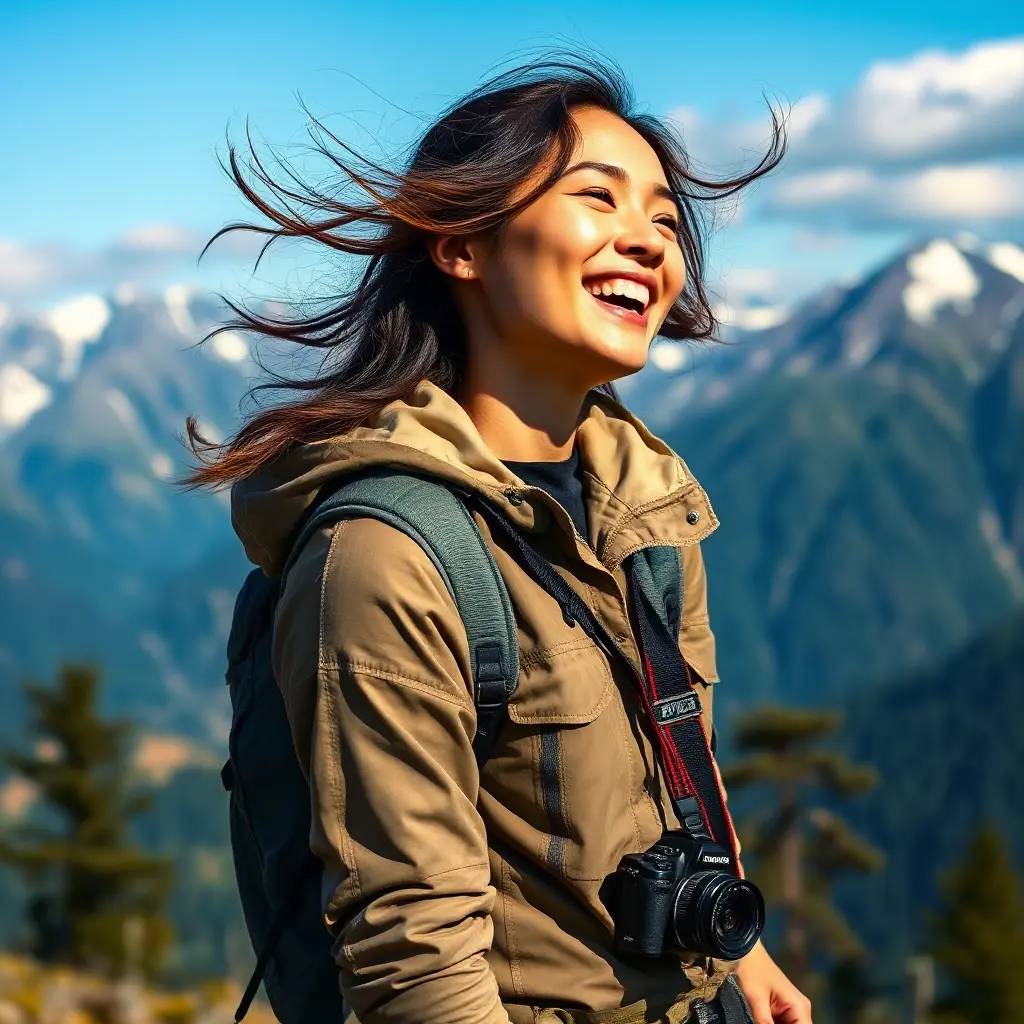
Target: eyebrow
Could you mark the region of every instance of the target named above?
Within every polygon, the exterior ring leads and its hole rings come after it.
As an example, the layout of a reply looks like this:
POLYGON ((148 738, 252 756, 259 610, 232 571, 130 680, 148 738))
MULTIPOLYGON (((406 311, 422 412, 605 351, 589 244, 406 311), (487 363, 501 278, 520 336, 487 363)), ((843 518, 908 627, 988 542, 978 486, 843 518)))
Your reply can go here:
MULTIPOLYGON (((570 167, 563 173, 562 178, 584 169, 596 170, 624 184, 628 184, 631 179, 627 171, 620 166, 596 161, 582 161, 570 167)), ((669 187, 660 183, 655 183, 652 190, 656 196, 670 201, 678 206, 678 199, 669 187)))

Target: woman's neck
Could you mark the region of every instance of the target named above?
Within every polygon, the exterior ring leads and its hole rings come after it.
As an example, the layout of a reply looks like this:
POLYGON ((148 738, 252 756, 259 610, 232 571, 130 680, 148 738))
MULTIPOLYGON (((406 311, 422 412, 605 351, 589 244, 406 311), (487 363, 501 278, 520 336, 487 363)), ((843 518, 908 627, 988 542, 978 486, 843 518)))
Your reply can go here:
POLYGON ((523 462, 566 460, 571 456, 575 433, 586 390, 570 389, 558 382, 505 365, 499 373, 470 373, 460 400, 487 446, 500 460, 523 462))

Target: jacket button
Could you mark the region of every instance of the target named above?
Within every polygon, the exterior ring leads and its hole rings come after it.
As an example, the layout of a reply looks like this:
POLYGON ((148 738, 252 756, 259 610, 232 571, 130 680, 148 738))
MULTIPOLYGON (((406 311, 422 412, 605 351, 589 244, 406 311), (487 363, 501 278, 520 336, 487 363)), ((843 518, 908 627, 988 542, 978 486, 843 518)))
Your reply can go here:
POLYGON ((686 514, 686 519, 689 524, 692 525, 696 524, 700 518, 700 514, 698 510, 694 509, 690 509, 686 514))

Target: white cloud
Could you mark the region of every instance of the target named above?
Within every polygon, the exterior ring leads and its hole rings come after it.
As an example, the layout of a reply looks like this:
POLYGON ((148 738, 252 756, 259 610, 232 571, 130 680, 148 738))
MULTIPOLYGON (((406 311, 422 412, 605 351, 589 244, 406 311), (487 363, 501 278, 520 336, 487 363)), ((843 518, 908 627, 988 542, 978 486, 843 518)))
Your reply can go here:
POLYGON ((749 331, 766 330, 785 322, 789 315, 788 307, 781 305, 757 305, 745 308, 732 306, 728 304, 721 304, 715 308, 715 315, 723 325, 749 331))
POLYGON ((843 167, 813 172, 789 178, 779 184, 775 190, 774 202, 784 207, 799 208, 815 208, 869 195, 877 185, 877 179, 871 171, 862 167, 843 167))
POLYGON ((794 235, 794 247, 798 252, 815 253, 825 253, 836 252, 848 247, 851 241, 851 237, 845 234, 830 232, 822 232, 807 228, 799 228, 794 235))
POLYGON ((729 174, 756 161, 765 151, 771 138, 768 117, 743 121, 708 121, 694 108, 684 107, 670 113, 669 118, 681 132, 686 149, 701 170, 707 169, 714 175, 729 174))
POLYGON ((985 226, 1024 220, 1024 166, 991 162, 971 165, 942 165, 886 176, 866 168, 840 168, 808 172, 780 181, 768 204, 770 212, 854 227, 969 225, 985 226))
MULTIPOLYGON (((961 224, 982 228, 1024 217, 1024 37, 986 41, 957 52, 929 50, 869 66, 847 95, 809 94, 795 101, 788 113, 789 150, 779 173, 766 182, 755 202, 762 208, 812 225, 839 224, 854 228, 919 226, 938 231, 961 224)), ((768 120, 717 122, 684 108, 673 115, 684 130, 684 140, 699 160, 723 174, 763 153, 769 138, 768 120)))
MULTIPOLYGON (((107 292, 122 284, 137 284, 165 276, 186 264, 194 265, 208 237, 182 226, 162 223, 138 225, 100 249, 82 252, 60 244, 26 242, 0 237, 0 300, 19 302, 83 288, 107 292)), ((209 251, 206 259, 245 258, 254 255, 260 241, 245 233, 234 233, 218 241, 209 251)))
POLYGON ((899 62, 881 62, 869 68, 850 96, 841 101, 831 112, 814 104, 810 127, 806 128, 807 115, 793 107, 793 159, 802 163, 842 164, 854 161, 871 166, 896 165, 908 166, 1012 156, 1024 153, 1024 38, 984 42, 959 53, 926 51, 899 62))
POLYGON ((137 226, 125 233, 115 245, 122 249, 156 251, 181 253, 188 252, 197 252, 203 244, 196 233, 177 225, 161 223, 154 223, 137 226))
POLYGON ((833 107, 827 96, 818 93, 805 96, 796 102, 790 110, 787 124, 790 142, 797 144, 826 121, 833 107))
POLYGON ((734 268, 725 273, 725 281, 727 293, 730 299, 748 298, 752 296, 762 297, 772 294, 778 286, 778 273, 775 269, 753 267, 755 268, 734 268))
POLYGON ((15 296, 33 292, 44 287, 51 281, 63 278, 67 273, 68 253, 63 247, 50 245, 25 245, 13 240, 0 238, 0 294, 15 296))

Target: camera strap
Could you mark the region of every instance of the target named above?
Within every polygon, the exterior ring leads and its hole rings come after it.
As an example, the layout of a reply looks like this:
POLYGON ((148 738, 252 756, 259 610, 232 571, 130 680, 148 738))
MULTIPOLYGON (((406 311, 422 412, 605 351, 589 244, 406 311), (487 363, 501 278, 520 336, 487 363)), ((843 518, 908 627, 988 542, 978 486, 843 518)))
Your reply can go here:
POLYGON ((706 733, 701 719, 702 707, 694 682, 694 674, 658 608, 659 597, 648 562, 642 550, 628 557, 624 565, 635 616, 639 627, 642 663, 641 689, 646 712, 659 740, 659 757, 673 803, 681 821, 694 831, 688 819, 692 811, 692 798, 696 798, 702 817, 714 840, 730 852, 735 870, 739 870, 736 836, 706 733))
POLYGON ((693 681, 693 674, 658 608, 659 594, 643 549, 626 558, 624 568, 635 617, 640 627, 641 672, 579 595, 500 512, 477 495, 465 495, 468 504, 479 511, 494 529, 508 539, 521 561, 543 588, 559 603, 567 623, 578 624, 610 658, 619 658, 631 671, 657 743, 656 750, 671 800, 682 825, 695 832, 704 824, 715 842, 729 850, 735 871, 739 873, 736 838, 707 737, 701 721, 702 706, 693 681), (695 821, 694 799, 703 821, 695 821))

